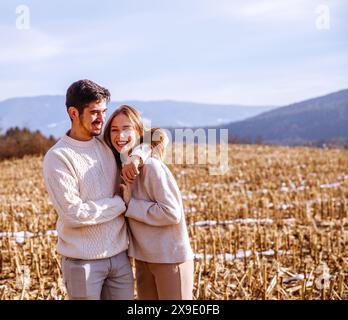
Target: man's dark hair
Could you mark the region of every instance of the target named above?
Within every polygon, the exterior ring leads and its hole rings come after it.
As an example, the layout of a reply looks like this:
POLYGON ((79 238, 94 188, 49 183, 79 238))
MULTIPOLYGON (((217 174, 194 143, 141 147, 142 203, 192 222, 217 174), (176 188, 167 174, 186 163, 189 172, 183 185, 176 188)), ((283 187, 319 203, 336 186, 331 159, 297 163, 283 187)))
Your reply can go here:
POLYGON ((81 80, 77 81, 70 85, 67 91, 66 96, 66 105, 67 109, 70 107, 74 107, 78 109, 80 117, 83 113, 83 109, 87 107, 89 103, 96 101, 106 100, 106 102, 110 102, 110 94, 109 90, 101 86, 90 80, 84 79, 86 80, 81 80))

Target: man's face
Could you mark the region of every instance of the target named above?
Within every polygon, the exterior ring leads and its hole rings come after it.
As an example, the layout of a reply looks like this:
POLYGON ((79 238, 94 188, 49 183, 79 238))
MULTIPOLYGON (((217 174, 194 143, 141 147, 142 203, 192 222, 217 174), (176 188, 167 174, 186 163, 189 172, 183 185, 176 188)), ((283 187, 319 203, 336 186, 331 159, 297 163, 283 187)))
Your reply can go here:
POLYGON ((106 117, 106 113, 107 109, 105 100, 100 101, 96 101, 92 102, 84 109, 83 114, 79 116, 78 124, 79 130, 80 128, 80 133, 86 137, 91 137, 100 135, 102 131, 102 127, 105 121, 106 117))

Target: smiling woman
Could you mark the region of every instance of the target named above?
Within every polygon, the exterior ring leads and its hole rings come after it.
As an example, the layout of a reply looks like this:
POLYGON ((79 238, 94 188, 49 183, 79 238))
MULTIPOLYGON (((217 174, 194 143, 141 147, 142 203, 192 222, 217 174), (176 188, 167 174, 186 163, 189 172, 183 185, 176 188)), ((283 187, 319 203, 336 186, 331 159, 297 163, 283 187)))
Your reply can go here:
POLYGON ((116 150, 121 153, 125 151, 124 149, 129 149, 133 147, 136 142, 139 138, 139 136, 136 131, 131 121, 127 116, 123 114, 118 114, 113 120, 111 124, 111 139, 114 143, 116 150))
POLYGON ((163 158, 168 138, 165 132, 159 128, 146 129, 137 110, 130 106, 126 105, 122 105, 110 116, 104 130, 104 141, 114 153, 118 167, 121 168, 123 163, 127 160, 128 156, 133 149, 144 142, 151 144, 152 155, 156 157, 163 158))
POLYGON ((124 184, 120 185, 123 199, 127 208, 125 215, 128 222, 130 233, 129 248, 128 252, 129 256, 135 258, 137 289, 138 299, 152 300, 179 299, 192 299, 193 281, 193 254, 190 244, 185 218, 181 194, 178 186, 172 173, 163 162, 164 151, 166 143, 165 135, 160 128, 146 130, 138 111, 132 107, 123 104, 110 117, 106 126, 104 134, 104 139, 114 153, 120 167, 134 147, 145 141, 146 133, 150 136, 152 148, 152 155, 143 164, 139 176, 131 186, 121 174, 124 184))

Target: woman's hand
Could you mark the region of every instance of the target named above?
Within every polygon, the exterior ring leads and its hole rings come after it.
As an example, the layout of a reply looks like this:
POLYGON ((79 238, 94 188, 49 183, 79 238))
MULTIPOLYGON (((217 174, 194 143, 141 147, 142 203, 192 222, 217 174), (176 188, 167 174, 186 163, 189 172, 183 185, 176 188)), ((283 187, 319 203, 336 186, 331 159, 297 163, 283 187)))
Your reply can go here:
POLYGON ((130 185, 126 184, 121 184, 120 186, 122 197, 126 205, 127 207, 129 203, 132 196, 131 188, 130 185))
POLYGON ((134 182, 136 178, 139 174, 139 169, 142 164, 142 159, 138 156, 132 156, 129 158, 129 162, 127 163, 123 166, 121 176, 124 181, 129 184, 135 183, 134 182))

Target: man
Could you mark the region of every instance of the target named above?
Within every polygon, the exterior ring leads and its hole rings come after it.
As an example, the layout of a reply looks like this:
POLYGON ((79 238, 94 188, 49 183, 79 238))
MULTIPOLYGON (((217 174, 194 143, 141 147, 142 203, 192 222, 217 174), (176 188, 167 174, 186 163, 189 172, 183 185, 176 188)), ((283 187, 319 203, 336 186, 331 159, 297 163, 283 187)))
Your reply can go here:
MULTIPOLYGON (((116 193, 116 182, 117 168, 115 158, 112 152, 102 140, 98 137, 101 133, 105 118, 110 95, 108 90, 89 80, 81 80, 74 83, 68 88, 66 96, 66 108, 72 123, 71 129, 45 154, 43 170, 45 184, 52 203, 58 214, 57 227, 58 237, 57 252, 62 255, 62 272, 69 299, 133 299, 134 281, 130 263, 127 253, 128 243, 128 238, 124 214, 126 209, 123 199, 116 193)), ((122 173, 126 182, 132 182, 138 173, 138 166, 147 159, 151 151, 144 144, 132 153, 132 161, 123 167, 122 173)))

